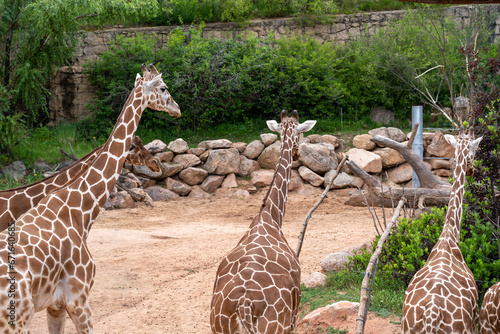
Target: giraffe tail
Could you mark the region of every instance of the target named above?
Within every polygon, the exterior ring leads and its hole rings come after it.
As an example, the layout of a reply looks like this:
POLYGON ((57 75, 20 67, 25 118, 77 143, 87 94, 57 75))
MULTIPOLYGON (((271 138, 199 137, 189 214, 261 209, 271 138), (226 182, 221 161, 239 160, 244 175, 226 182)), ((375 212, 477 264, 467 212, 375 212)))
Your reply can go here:
POLYGON ((254 307, 251 300, 246 298, 243 296, 239 301, 237 309, 237 316, 239 324, 239 328, 240 334, 254 334, 256 333, 254 329, 252 320, 253 316, 254 307))

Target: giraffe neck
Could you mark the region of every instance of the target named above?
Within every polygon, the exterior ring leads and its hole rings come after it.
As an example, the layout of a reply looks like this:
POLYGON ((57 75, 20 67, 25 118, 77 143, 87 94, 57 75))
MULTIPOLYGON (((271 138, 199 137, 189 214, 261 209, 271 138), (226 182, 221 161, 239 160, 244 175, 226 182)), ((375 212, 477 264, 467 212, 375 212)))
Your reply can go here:
POLYGON ((462 206, 464 194, 466 177, 466 168, 464 158, 464 156, 460 154, 460 150, 457 149, 456 164, 453 173, 453 183, 450 195, 450 199, 448 204, 448 208, 445 219, 443 231, 440 238, 446 237, 449 238, 458 244, 460 239, 460 227, 462 215, 462 206))
MULTIPOLYGON (((84 237, 87 235, 102 206, 103 206, 116 183, 118 177, 131 145, 132 140, 143 112, 146 107, 145 98, 142 85, 138 85, 131 93, 119 116, 114 128, 107 142, 103 146, 101 153, 97 156, 92 164, 86 169, 81 171, 72 183, 63 188, 70 192, 79 192, 82 196, 81 203, 83 213, 81 221, 84 237)), ((68 195, 68 200, 72 197, 68 195)))
POLYGON ((274 175, 266 196, 263 201, 263 208, 261 212, 266 211, 270 213, 270 217, 273 223, 280 229, 281 229, 283 217, 285 211, 292 165, 292 141, 291 136, 292 128, 288 129, 284 129, 282 132, 280 155, 277 166, 276 166, 274 175))

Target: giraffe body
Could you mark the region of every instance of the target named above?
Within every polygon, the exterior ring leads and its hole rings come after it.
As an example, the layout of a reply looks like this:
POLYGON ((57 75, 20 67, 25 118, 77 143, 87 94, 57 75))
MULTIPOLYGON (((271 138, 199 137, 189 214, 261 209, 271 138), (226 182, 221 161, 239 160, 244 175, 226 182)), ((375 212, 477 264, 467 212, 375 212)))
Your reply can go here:
POLYGON ((500 333, 500 282, 490 287, 485 294, 482 305, 480 315, 480 334, 496 334, 500 333))
POLYGON ((95 272, 95 265, 86 242, 91 226, 108 197, 115 184, 130 147, 134 134, 143 111, 147 107, 158 110, 163 110, 174 116, 180 116, 179 108, 170 96, 161 78, 152 66, 151 73, 156 72, 148 82, 139 76, 131 98, 124 108, 110 137, 100 153, 88 168, 80 170, 69 183, 46 196, 22 217, 0 242, 0 333, 27 333, 34 313, 46 309, 49 333, 63 333, 66 312, 70 315, 78 333, 93 333, 92 316, 89 301, 89 292, 93 284, 95 272), (12 304, 15 312, 8 309, 12 304))
POLYGON ((481 139, 472 140, 470 136, 464 133, 459 133, 456 142, 453 136, 448 135, 444 136, 455 148, 456 165, 453 173, 454 179, 443 230, 426 263, 413 277, 406 291, 403 306, 402 333, 474 333, 478 320, 478 290, 472 273, 466 264, 459 247, 460 231, 460 224, 462 216, 462 206, 466 176, 469 167, 473 161, 475 152, 481 139))
POLYGON ((316 121, 309 121, 299 124, 296 110, 289 119, 283 110, 280 126, 275 122, 267 121, 271 130, 281 132, 281 155, 275 171, 274 177, 260 211, 251 224, 248 230, 236 246, 222 261, 217 270, 210 316, 212 333, 246 333, 250 334, 263 333, 291 333, 296 323, 298 306, 300 301, 300 267, 298 259, 286 241, 281 228, 288 192, 288 184, 290 179, 292 159, 297 157, 298 140, 300 133, 311 130, 316 121))

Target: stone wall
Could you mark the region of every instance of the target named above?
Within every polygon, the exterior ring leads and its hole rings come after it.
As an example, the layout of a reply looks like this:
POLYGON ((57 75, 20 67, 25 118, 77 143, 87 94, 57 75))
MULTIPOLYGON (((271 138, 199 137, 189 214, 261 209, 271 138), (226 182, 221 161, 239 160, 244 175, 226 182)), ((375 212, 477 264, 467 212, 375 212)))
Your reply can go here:
MULTIPOLYGON (((144 146, 161 162, 161 171, 153 172, 144 166, 125 165, 118 183, 129 191, 113 191, 105 207, 110 208, 121 208, 135 205, 130 193, 135 193, 135 197, 142 197, 145 202, 163 201, 185 196, 200 198, 209 198, 213 196, 233 196, 244 198, 261 188, 267 188, 273 179, 274 169, 279 159, 280 143, 276 134, 267 133, 260 135, 261 139, 250 143, 232 142, 226 139, 203 141, 195 148, 189 148, 187 143, 181 138, 166 144, 158 139, 144 146)), ((340 139, 332 135, 321 135, 313 134, 302 139, 299 148, 300 160, 293 162, 289 190, 309 195, 320 194, 331 181, 335 170, 342 157, 343 149, 340 139)), ((379 147, 369 139, 376 135, 384 136, 399 142, 407 141, 407 136, 400 129, 381 127, 354 138, 354 148, 346 152, 350 160, 385 184, 393 188, 412 187, 412 168, 398 152, 392 149, 379 147)), ((441 132, 424 133, 425 157, 429 158, 426 163, 433 173, 447 181, 452 174, 450 169, 454 163, 449 159, 455 154, 453 148, 443 137, 441 132)), ((363 181, 352 174, 345 164, 330 188, 334 192, 345 188, 344 193, 363 187, 363 181)))
MULTIPOLYGON (((161 27, 150 27, 100 30, 86 33, 82 39, 72 66, 61 68, 51 82, 50 89, 53 96, 49 104, 51 122, 56 123, 63 121, 75 121, 81 119, 89 114, 86 104, 90 102, 93 96, 93 91, 86 76, 82 71, 82 65, 89 60, 96 59, 99 55, 108 50, 110 43, 118 36, 132 36, 138 34, 150 35, 155 34, 159 36, 159 48, 167 42, 169 32, 176 27, 172 26, 163 26, 161 27)), ((243 33, 247 33, 263 37, 274 31, 277 38, 296 34, 312 36, 322 43, 327 41, 341 44, 365 34, 372 34, 378 29, 387 25, 389 21, 399 19, 405 15, 406 11, 382 11, 384 12, 365 13, 350 15, 336 15, 332 24, 318 24, 310 26, 304 26, 294 18, 288 18, 257 20, 250 21, 248 25, 243 28, 235 23, 217 23, 207 24, 203 30, 203 37, 211 37, 232 38, 243 33)), ((449 8, 450 14, 462 21, 467 21, 469 16, 468 6, 457 6, 449 8)), ((493 37, 496 41, 500 33, 500 19, 497 21, 493 37)), ((190 30, 190 26, 181 26, 184 31, 190 30)), ((500 5, 491 5, 496 9, 500 8, 500 5)))

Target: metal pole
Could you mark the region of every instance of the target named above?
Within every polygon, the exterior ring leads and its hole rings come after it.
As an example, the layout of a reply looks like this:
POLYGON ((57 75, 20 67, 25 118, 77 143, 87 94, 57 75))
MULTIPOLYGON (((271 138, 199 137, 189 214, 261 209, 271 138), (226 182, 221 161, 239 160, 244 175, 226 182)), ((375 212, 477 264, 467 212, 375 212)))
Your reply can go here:
MULTIPOLYGON (((412 149, 422 160, 423 156, 423 106, 412 106, 412 129, 416 123, 420 123, 416 133, 412 146, 412 149)), ((413 188, 420 188, 420 183, 417 176, 413 170, 413 176, 412 180, 413 188)))

